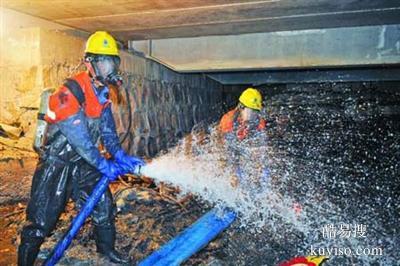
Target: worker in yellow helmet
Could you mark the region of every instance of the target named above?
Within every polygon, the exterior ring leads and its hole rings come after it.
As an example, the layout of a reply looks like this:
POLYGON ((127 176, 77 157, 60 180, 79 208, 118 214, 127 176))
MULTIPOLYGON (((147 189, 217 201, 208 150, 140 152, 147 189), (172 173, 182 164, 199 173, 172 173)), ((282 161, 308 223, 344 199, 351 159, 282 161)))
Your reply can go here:
MULTIPOLYGON (((30 266, 34 264, 41 245, 54 229, 59 218, 70 198, 74 200, 77 206, 82 206, 93 190, 98 181, 105 175, 111 182, 120 175, 132 172, 145 163, 140 159, 126 154, 119 141, 111 109, 111 102, 108 98, 110 85, 118 86, 122 84, 122 79, 118 72, 120 61, 117 43, 111 35, 103 31, 97 31, 87 39, 84 60, 87 70, 77 74, 70 78, 49 97, 47 112, 41 119, 47 123, 46 137, 47 141, 38 146, 41 150, 39 160, 32 181, 31 197, 27 207, 27 222, 21 233, 21 241, 18 251, 18 265, 30 266), (98 148, 99 143, 103 144, 111 158, 105 158, 98 148)), ((115 222, 115 206, 111 192, 107 189, 96 205, 92 214, 92 221, 97 251, 114 263, 129 263, 130 260, 117 252, 114 245, 116 237, 115 222)))
POLYGON ((246 138, 250 132, 250 125, 255 121, 257 121, 256 129, 259 130, 265 129, 266 125, 265 120, 260 117, 260 112, 262 108, 262 97, 259 91, 253 88, 248 88, 243 92, 239 98, 239 104, 232 110, 231 110, 222 117, 219 127, 221 132, 225 134, 235 131, 236 136, 240 141, 246 138), (236 126, 236 130, 234 130, 236 126))
MULTIPOLYGON (((219 130, 224 137, 228 151, 228 160, 235 169, 236 175, 232 177, 232 185, 236 187, 243 176, 243 168, 239 165, 237 159, 240 155, 240 151, 233 150, 233 143, 237 142, 241 142, 249 138, 251 138, 258 132, 263 132, 266 128, 266 120, 261 116, 262 104, 262 94, 256 89, 250 87, 243 91, 239 98, 239 102, 236 107, 225 114, 222 118, 219 124, 219 130)), ((264 182, 269 174, 268 168, 264 167, 262 171, 261 179, 259 182, 264 182)))

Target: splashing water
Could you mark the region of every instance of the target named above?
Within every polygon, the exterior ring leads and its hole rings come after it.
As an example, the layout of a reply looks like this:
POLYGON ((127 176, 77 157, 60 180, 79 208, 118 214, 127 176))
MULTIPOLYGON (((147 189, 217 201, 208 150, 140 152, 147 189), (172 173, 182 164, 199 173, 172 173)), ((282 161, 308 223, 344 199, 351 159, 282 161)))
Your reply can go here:
MULTIPOLYGON (((274 134, 257 136, 253 143, 235 143, 241 151, 240 165, 247 178, 235 189, 231 184, 231 178, 236 172, 226 161, 227 151, 220 141, 215 125, 209 128, 207 134, 194 132, 166 154, 159 156, 143 169, 143 174, 153 178, 159 182, 164 182, 179 186, 183 194, 192 193, 212 204, 227 206, 235 210, 239 214, 238 225, 248 233, 254 241, 260 241, 265 247, 265 258, 259 260, 272 266, 285 257, 289 258, 298 255, 312 255, 312 249, 322 249, 325 255, 330 255, 332 265, 395 265, 400 259, 396 247, 400 242, 398 236, 398 214, 395 207, 399 205, 399 199, 395 187, 396 181, 391 179, 399 168, 395 157, 386 156, 376 163, 379 167, 374 168, 375 162, 365 162, 374 157, 380 159, 377 154, 385 154, 387 147, 398 148, 399 135, 393 135, 391 125, 378 125, 379 114, 367 116, 372 122, 366 121, 363 113, 352 107, 351 103, 357 101, 357 97, 351 96, 343 103, 342 112, 327 111, 316 104, 323 98, 329 103, 333 101, 332 94, 327 96, 327 88, 323 88, 323 92, 305 94, 301 89, 296 88, 287 91, 285 96, 279 95, 272 98, 268 115, 278 117, 278 125, 269 125, 274 134), (347 255, 327 254, 329 248, 341 248, 354 251, 360 248, 382 248, 383 254, 378 256, 364 255, 347 255), (260 178, 263 165, 267 165, 270 173, 267 184, 261 187, 257 182, 260 178), (365 236, 356 236, 356 226, 366 226, 365 236), (379 146, 380 140, 375 138, 377 134, 388 134, 381 137, 385 144, 379 146), (355 118, 364 120, 361 127, 355 118), (289 116, 295 123, 284 121, 289 116), (386 129, 375 133, 379 126, 386 129), (327 233, 335 234, 327 237, 327 233)), ((340 92, 344 95, 354 93, 349 88, 340 92)), ((252 254, 252 250, 243 250, 243 255, 252 254)), ((259 247, 258 253, 264 249, 259 247)))
MULTIPOLYGON (((283 198, 268 187, 261 191, 257 190, 257 186, 249 180, 236 188, 232 186, 231 181, 234 171, 226 164, 225 148, 218 142, 217 131, 214 127, 208 136, 204 137, 200 140, 198 135, 194 134, 184 140, 175 148, 168 153, 155 159, 147 166, 143 168, 142 173, 147 176, 154 178, 157 181, 169 183, 179 187, 183 194, 188 193, 192 193, 211 203, 229 207, 241 214, 240 219, 241 225, 254 229, 265 226, 266 223, 270 221, 270 217, 276 215, 283 217, 289 222, 297 226, 299 230, 304 231, 303 224, 298 224, 295 211, 291 207, 294 203, 288 198, 283 198)), ((245 172, 257 172, 254 165, 266 163, 264 157, 260 157, 254 158, 253 154, 258 151, 246 151, 246 144, 242 144, 243 151, 243 156, 246 160, 253 157, 253 160, 241 165, 245 172)), ((258 178, 260 173, 247 175, 254 178, 258 178)))
MULTIPOLYGON (((266 227, 273 234, 281 234, 287 230, 294 231, 302 235, 307 246, 311 243, 317 248, 326 245, 326 242, 315 239, 316 221, 309 218, 318 218, 317 213, 329 214, 335 220, 344 221, 336 207, 328 201, 315 206, 315 201, 310 201, 306 204, 297 202, 291 195, 283 195, 273 184, 273 178, 282 178, 278 183, 281 187, 284 180, 290 179, 291 169, 286 170, 281 177, 276 176, 279 172, 279 167, 270 166, 271 175, 270 184, 260 191, 252 182, 245 183, 236 188, 232 186, 230 180, 234 171, 228 167, 224 161, 225 157, 225 149, 218 144, 217 132, 214 127, 205 139, 198 140, 195 134, 192 135, 193 139, 183 141, 175 148, 168 153, 153 160, 148 166, 144 167, 142 173, 146 176, 153 177, 156 181, 169 183, 179 187, 183 194, 192 193, 213 204, 230 207, 239 213, 239 226, 252 233, 262 233, 266 227)), ((254 152, 248 150, 243 153, 247 164, 243 165, 244 170, 254 171, 254 165, 264 163, 266 158, 262 156, 254 156, 254 152), (250 155, 253 161, 248 160, 250 155)), ((353 240, 352 246, 359 246, 358 242, 353 240)), ((241 147, 246 150, 246 142, 241 147)), ((337 246, 341 243, 329 243, 337 246)), ((271 150, 265 154, 273 154, 271 150)), ((270 165, 272 160, 266 159, 270 165)))

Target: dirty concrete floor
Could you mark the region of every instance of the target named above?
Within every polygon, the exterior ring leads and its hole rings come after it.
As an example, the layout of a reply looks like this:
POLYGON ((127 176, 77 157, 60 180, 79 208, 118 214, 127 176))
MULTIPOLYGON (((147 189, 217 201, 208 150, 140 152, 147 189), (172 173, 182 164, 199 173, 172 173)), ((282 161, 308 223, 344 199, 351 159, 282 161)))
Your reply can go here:
POLYGON ((0 265, 12 265, 16 264, 16 249, 17 233, 21 226, 25 215, 24 211, 29 194, 31 178, 36 164, 36 158, 30 157, 31 158, 8 159, 4 159, 0 161, 0 265))
MULTIPOLYGON (((175 197, 174 189, 163 186, 158 188, 149 180, 136 179, 131 176, 112 184, 111 188, 118 207, 118 214, 116 219, 117 235, 116 248, 130 257, 136 262, 144 258, 183 229, 191 224, 209 208, 202 203, 191 197, 178 201, 175 197)), ((29 194, 31 179, 36 162, 36 158, 25 158, 18 161, 14 160, 0 163, 0 179, 1 183, 0 202, 0 265, 16 265, 16 252, 19 241, 19 234, 25 219, 25 210, 29 194)), ((66 253, 64 258, 60 261, 60 265, 111 265, 108 261, 96 253, 92 233, 90 221, 88 221, 66 253)), ((67 229, 73 217, 76 213, 73 202, 69 202, 64 213, 57 224, 57 228, 42 246, 39 256, 38 263, 44 259, 58 240, 67 229)), ((202 251, 184 264, 189 265, 204 265, 211 261, 216 261, 215 256, 221 241, 217 239, 202 251)))

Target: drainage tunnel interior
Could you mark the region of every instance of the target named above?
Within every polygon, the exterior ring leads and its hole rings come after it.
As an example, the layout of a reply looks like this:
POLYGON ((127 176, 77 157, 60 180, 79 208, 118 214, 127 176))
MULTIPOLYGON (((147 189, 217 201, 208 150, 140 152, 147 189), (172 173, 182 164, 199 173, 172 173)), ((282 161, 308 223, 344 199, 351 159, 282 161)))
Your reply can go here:
MULTIPOLYGON (((0 6, 1 17, 0 176, 0 265, 16 265, 20 234, 25 222, 25 210, 29 201, 33 174, 39 157, 32 147, 36 134, 37 118, 42 92, 49 88, 58 88, 65 79, 85 70, 82 60, 85 43, 90 34, 98 30, 106 30, 116 38, 120 52, 123 85, 119 88, 110 87, 109 97, 121 146, 127 153, 145 159, 149 166, 142 176, 125 175, 110 185, 116 207, 117 247, 138 263, 196 221, 202 215, 215 206, 228 206, 239 215, 234 223, 214 240, 185 261, 182 265, 279 265, 294 258, 323 255, 329 258, 322 265, 397 265, 399 260, 400 165, 400 4, 395 1, 366 2, 362 1, 273 1, 133 1, 113 1, 109 3, 54 1, 31 2, 2 0, 0 6), (252 177, 268 168, 267 183, 260 191, 248 177, 233 186, 232 179, 238 172, 229 164, 227 142, 221 134, 221 118, 230 111, 242 108, 238 98, 248 88, 256 88, 262 94, 262 108, 256 115, 266 123, 262 136, 247 142, 229 144, 240 156, 241 171, 252 177)), ((100 265, 108 261, 96 253, 91 225, 87 222, 59 265, 100 265)), ((42 245, 38 260, 45 260, 77 212, 74 200, 69 200, 55 230, 42 245)))

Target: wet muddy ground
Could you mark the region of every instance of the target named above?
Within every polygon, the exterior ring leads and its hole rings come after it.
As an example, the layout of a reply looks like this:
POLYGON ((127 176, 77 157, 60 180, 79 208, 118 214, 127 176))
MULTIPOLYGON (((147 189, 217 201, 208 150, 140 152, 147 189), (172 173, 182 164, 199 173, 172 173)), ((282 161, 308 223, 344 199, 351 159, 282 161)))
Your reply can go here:
POLYGON ((0 161, 0 265, 16 265, 16 253, 17 233, 20 229, 25 215, 25 209, 27 200, 29 196, 30 182, 35 165, 37 159, 30 157, 32 158, 25 158, 4 160, 0 161))
MULTIPOLYGON (((116 221, 117 233, 116 247, 123 253, 128 254, 136 263, 173 237, 180 231, 191 224, 209 208, 193 197, 176 198, 176 189, 162 185, 157 187, 148 179, 141 179, 131 176, 113 183, 111 187, 118 210, 116 221)), ((1 183, 3 187, 1 191, 0 218, 0 265, 16 265, 16 251, 19 241, 19 233, 24 223, 26 206, 30 187, 30 178, 34 170, 35 158, 23 159, 23 165, 16 166, 14 160, 2 165, 1 183)), ((60 262, 60 265, 111 265, 108 261, 96 253, 89 219, 60 262)), ((42 246, 37 263, 43 261, 68 227, 73 217, 76 213, 73 202, 69 202, 57 225, 57 228, 42 246)), ((213 255, 220 245, 220 241, 216 240, 200 253, 188 261, 185 265, 197 265, 206 263, 210 261, 215 261, 213 255)))

